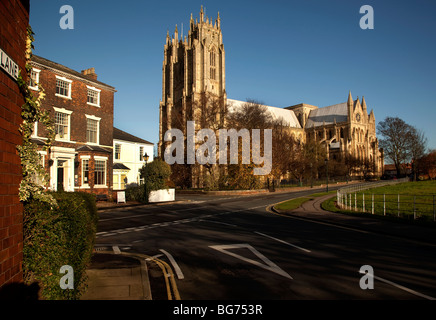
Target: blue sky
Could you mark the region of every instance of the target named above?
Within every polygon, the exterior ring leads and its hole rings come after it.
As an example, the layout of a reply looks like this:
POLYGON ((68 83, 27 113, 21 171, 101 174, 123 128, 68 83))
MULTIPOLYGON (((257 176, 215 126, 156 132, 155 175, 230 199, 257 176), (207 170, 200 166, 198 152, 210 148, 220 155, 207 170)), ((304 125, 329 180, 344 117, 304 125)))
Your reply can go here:
POLYGON ((432 0, 402 1, 339 0, 261 1, 205 1, 189 0, 181 1, 43 0, 31 0, 30 23, 35 33, 34 53, 78 71, 94 66, 99 80, 115 87, 114 126, 154 143, 158 143, 159 113, 158 108, 161 97, 163 48, 167 30, 173 35, 176 23, 180 32, 183 23, 183 33, 187 36, 190 14, 198 18, 201 4, 205 7, 206 15, 214 19, 220 11, 224 45, 226 52, 226 89, 229 98, 241 100, 252 98, 271 106, 282 107, 303 103, 321 107, 344 102, 350 89, 354 98, 364 96, 369 109, 374 109, 377 122, 388 116, 397 116, 424 131, 429 141, 428 147, 436 149, 436 21, 436 2, 432 0), (361 5, 371 5, 374 10, 374 30, 363 30, 358 26, 362 16, 359 12, 361 5), (63 15, 59 13, 60 7, 67 4, 74 8, 74 30, 62 30, 58 23, 63 15))

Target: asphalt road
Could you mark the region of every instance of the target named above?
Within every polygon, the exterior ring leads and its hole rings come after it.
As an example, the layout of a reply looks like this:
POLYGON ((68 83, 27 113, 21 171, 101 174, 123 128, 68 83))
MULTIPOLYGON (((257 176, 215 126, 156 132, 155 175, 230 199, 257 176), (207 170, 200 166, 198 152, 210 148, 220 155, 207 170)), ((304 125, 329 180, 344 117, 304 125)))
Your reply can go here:
POLYGON ((172 266, 181 298, 185 300, 212 299, 316 299, 430 299, 436 296, 436 247, 426 244, 309 221, 276 215, 266 210, 268 205, 310 193, 311 191, 294 193, 274 193, 252 196, 187 196, 178 198, 191 201, 160 206, 146 206, 106 210, 100 213, 96 246, 110 248, 124 252, 155 256, 172 266), (365 284, 370 284, 371 279, 358 271, 365 265, 371 266, 374 272, 373 287, 365 290, 360 287, 362 276, 365 284))

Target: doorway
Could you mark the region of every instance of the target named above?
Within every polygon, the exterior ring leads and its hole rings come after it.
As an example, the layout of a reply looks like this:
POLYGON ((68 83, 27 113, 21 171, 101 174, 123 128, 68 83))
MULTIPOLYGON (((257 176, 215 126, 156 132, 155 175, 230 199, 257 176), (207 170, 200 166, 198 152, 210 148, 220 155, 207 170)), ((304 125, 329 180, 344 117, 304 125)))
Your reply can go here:
POLYGON ((59 160, 58 158, 57 171, 57 186, 56 190, 59 191, 64 191, 65 189, 64 180, 65 182, 65 170, 64 165, 66 162, 66 160, 59 160))

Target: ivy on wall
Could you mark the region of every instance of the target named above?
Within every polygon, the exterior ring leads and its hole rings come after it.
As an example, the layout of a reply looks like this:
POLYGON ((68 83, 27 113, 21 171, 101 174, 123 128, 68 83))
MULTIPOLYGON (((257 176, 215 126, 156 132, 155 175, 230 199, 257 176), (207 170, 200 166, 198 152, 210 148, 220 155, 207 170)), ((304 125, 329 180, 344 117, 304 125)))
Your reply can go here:
MULTIPOLYGON (((17 81, 21 92, 25 100, 21 113, 23 121, 19 129, 23 138, 23 144, 16 146, 21 159, 22 171, 22 180, 19 187, 19 197, 22 202, 28 202, 34 199, 49 203, 55 206, 56 202, 52 196, 46 192, 42 185, 48 185, 49 181, 49 176, 44 167, 37 146, 31 139, 36 122, 46 128, 47 138, 45 145, 42 147, 42 151, 49 151, 55 136, 54 123, 48 111, 42 110, 41 106, 45 96, 44 90, 38 82, 38 90, 36 95, 31 91, 20 70, 19 76, 17 81), (37 181, 42 179, 42 183, 37 181)), ((26 51, 25 53, 26 61, 25 70, 27 74, 27 78, 30 79, 32 70, 31 61, 34 38, 34 33, 29 25, 27 31, 26 51)))

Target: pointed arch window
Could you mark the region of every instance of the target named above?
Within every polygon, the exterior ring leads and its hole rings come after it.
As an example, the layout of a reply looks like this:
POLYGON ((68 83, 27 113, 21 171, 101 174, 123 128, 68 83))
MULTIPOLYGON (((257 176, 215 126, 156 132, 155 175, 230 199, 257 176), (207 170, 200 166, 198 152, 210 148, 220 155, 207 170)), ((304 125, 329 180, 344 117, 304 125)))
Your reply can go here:
POLYGON ((216 80, 216 53, 214 48, 212 48, 212 50, 210 52, 210 79, 212 80, 216 80))

